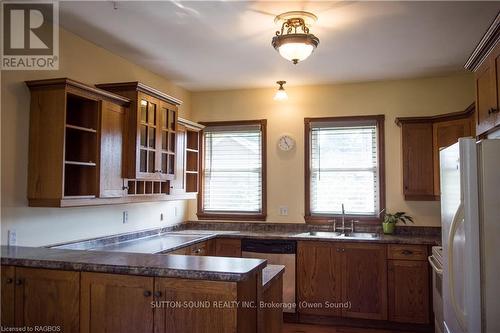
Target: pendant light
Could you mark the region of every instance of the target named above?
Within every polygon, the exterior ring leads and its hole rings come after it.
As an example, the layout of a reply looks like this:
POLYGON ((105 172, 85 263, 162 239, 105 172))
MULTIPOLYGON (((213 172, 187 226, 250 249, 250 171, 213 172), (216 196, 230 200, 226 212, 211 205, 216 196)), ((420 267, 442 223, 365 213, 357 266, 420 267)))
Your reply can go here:
POLYGON ((302 61, 309 57, 319 44, 319 39, 309 32, 309 26, 313 23, 317 21, 317 17, 312 13, 301 11, 291 11, 276 16, 275 23, 281 23, 281 30, 277 31, 272 40, 272 45, 280 54, 284 58, 296 64, 300 61, 302 61))
POLYGON ((279 81, 275 82, 279 85, 279 87, 274 97, 274 100, 279 101, 283 101, 288 99, 288 96, 283 86, 286 82, 287 81, 279 81))

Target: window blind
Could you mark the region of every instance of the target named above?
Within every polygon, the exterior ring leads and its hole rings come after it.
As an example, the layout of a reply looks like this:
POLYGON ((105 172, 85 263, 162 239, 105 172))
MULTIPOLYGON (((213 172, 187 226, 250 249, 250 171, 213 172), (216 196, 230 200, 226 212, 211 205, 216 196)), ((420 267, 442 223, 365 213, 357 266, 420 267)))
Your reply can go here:
POLYGON ((342 214, 342 203, 345 207, 345 213, 351 215, 376 215, 379 211, 379 187, 377 141, 377 124, 365 124, 357 126, 352 123, 336 123, 322 124, 312 124, 310 132, 311 138, 311 177, 310 182, 311 193, 310 200, 311 214, 323 215, 342 214))
POLYGON ((205 212, 233 212, 260 213, 262 209, 262 136, 260 126, 256 125, 249 126, 215 127, 204 129, 204 169, 203 204, 205 212))

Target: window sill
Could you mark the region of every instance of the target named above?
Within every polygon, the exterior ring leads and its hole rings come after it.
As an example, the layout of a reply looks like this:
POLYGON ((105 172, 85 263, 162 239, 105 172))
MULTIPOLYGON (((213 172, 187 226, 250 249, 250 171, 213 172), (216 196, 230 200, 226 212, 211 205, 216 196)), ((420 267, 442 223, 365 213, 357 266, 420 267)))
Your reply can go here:
MULTIPOLYGON (((341 223, 342 216, 340 215, 329 216, 319 215, 304 215, 304 219, 307 224, 314 224, 318 225, 325 224, 332 224, 331 220, 335 219, 337 223, 341 223)), ((380 218, 376 216, 360 216, 346 215, 344 221, 349 222, 352 220, 359 221, 358 224, 370 224, 368 225, 380 224, 381 222, 380 218)))
POLYGON ((204 212, 200 213, 196 213, 199 220, 224 220, 247 221, 266 221, 267 215, 263 213, 240 213, 236 212, 224 213, 209 213, 204 212))

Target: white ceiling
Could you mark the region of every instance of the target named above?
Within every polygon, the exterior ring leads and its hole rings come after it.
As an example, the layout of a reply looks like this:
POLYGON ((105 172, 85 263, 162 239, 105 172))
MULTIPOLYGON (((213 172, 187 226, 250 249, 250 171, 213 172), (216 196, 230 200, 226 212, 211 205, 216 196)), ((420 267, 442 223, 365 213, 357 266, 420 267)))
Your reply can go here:
POLYGON ((115 10, 112 1, 66 1, 60 3, 60 21, 63 27, 107 49, 168 78, 189 90, 207 90, 233 88, 273 86, 276 80, 287 80, 290 85, 315 84, 392 79, 433 75, 459 71, 500 8, 500 2, 428 2, 294 1, 283 2, 257 1, 139 1, 117 2, 115 10), (292 10, 306 10, 318 15, 318 23, 310 29, 320 40, 320 45, 310 58, 296 65, 286 61, 271 47, 270 42, 277 28, 273 21, 275 15, 292 10))

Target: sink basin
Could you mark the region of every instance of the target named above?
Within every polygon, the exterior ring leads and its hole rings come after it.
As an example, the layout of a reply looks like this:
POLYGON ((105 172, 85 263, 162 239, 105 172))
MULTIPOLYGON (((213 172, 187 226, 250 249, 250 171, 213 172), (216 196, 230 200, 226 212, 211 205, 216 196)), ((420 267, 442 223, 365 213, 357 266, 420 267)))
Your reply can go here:
POLYGON ((300 237, 307 237, 330 238, 340 238, 361 239, 376 239, 380 236, 376 233, 349 232, 349 233, 332 232, 314 231, 309 231, 311 232, 307 232, 294 235, 300 237))
POLYGON ((311 232, 307 232, 295 235, 298 237, 312 237, 331 238, 336 238, 341 237, 341 233, 337 232, 331 232, 313 231, 309 231, 311 232))
POLYGON ((346 233, 342 235, 342 237, 347 238, 368 239, 374 239, 379 238, 379 235, 376 233, 367 233, 359 232, 355 232, 353 233, 346 233))

